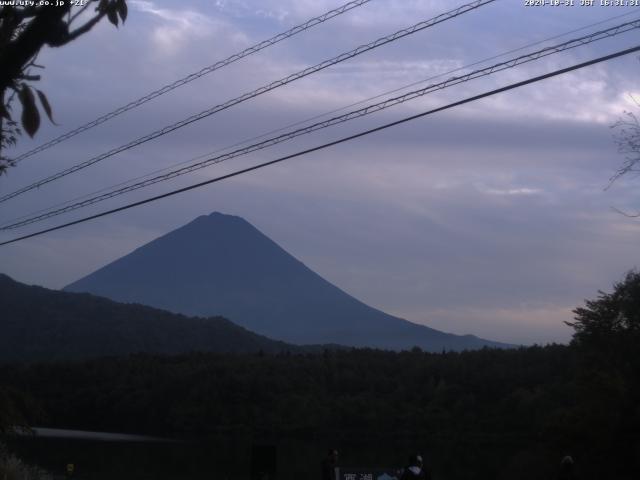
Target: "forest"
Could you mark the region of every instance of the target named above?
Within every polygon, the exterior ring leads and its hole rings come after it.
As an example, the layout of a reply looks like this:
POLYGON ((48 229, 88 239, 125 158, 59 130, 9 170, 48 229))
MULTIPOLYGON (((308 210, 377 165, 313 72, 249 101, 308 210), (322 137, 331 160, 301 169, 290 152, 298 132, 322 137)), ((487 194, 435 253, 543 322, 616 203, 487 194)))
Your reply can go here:
POLYGON ((293 352, 244 354, 194 353, 176 356, 146 354, 52 363, 6 364, 0 367, 0 380, 5 392, 14 392, 13 410, 29 425, 89 430, 141 433, 193 440, 239 432, 259 438, 327 438, 336 443, 402 441, 416 444, 433 453, 434 472, 442 477, 464 478, 462 470, 486 472, 486 478, 549 478, 563 454, 573 455, 581 478, 633 479, 640 470, 640 359, 637 354, 640 337, 640 274, 632 272, 609 294, 604 293, 577 310, 572 344, 456 352, 427 353, 418 348, 401 352, 361 349, 326 350, 322 353, 293 352), (457 468, 457 475, 446 475, 457 468))

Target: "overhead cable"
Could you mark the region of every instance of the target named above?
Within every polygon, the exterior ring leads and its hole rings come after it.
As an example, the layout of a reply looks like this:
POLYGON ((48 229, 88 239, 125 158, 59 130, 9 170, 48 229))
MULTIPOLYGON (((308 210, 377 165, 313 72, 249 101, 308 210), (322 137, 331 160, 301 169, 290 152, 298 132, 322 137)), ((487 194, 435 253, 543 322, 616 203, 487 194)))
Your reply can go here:
POLYGON ((105 159, 172 132, 250 99, 310 75, 331 66, 352 58, 379 47, 443 22, 459 16, 493 2, 496 0, 477 0, 447 12, 366 44, 313 66, 302 70, 250 92, 196 114, 99 155, 80 163, 5 195, 0 197, 1 203, 32 190, 88 167, 105 159))
POLYGON ((303 119, 233 143, 182 161, 152 171, 117 183, 86 194, 81 195, 45 208, 16 217, 3 223, 0 228, 23 219, 56 209, 123 186, 145 179, 163 172, 204 159, 217 154, 270 136, 276 133, 283 132, 294 127, 299 126, 359 105, 363 105, 369 102, 442 77, 466 70, 493 60, 540 45, 621 18, 637 14, 636 10, 617 15, 559 34, 518 47, 444 72, 436 74, 408 84, 388 90, 367 98, 303 119))
POLYGON ((6 241, 0 242, 0 246, 6 245, 52 232, 139 206, 215 183, 288 160, 318 151, 411 121, 420 118, 511 90, 596 64, 626 55, 640 51, 640 45, 591 60, 512 84, 477 95, 389 123, 370 129, 330 142, 240 170, 162 194, 92 215, 70 222, 52 227, 6 241))
POLYGON ((8 230, 18 228, 66 213, 167 180, 219 163, 282 143, 291 139, 368 115, 465 82, 483 77, 561 52, 628 32, 640 28, 640 18, 614 27, 587 35, 489 66, 463 75, 450 78, 445 81, 427 86, 332 118, 309 125, 227 153, 215 156, 193 164, 141 181, 52 210, 1 226, 0 230, 8 230))
POLYGON ((10 160, 14 164, 63 142, 85 131, 95 127, 130 110, 138 107, 160 96, 244 58, 323 23, 331 19, 370 2, 372 0, 355 0, 310 19, 303 23, 236 53, 162 87, 150 93, 78 127, 30 150, 10 160))

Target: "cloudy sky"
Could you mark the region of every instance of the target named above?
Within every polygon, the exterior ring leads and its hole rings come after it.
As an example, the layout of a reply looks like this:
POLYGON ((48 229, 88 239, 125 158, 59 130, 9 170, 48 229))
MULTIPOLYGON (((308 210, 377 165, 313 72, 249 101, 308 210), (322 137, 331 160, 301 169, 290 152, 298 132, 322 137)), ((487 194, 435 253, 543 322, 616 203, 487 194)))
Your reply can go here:
MULTIPOLYGON (((639 265, 640 221, 616 213, 613 208, 631 212, 640 209, 640 180, 624 179, 605 191, 609 178, 624 159, 616 150, 610 126, 627 110, 637 110, 633 97, 640 99, 639 62, 637 53, 431 116, 272 167, 122 213, 0 248, 0 271, 24 282, 58 289, 199 215, 219 211, 244 217, 312 269, 362 301, 390 313, 449 332, 464 333, 515 343, 567 342, 572 331, 562 323, 572 318, 571 310, 621 278, 626 271, 639 265)), ((441 81, 467 65, 594 24, 600 24, 519 51, 525 53, 640 17, 640 10, 629 7, 526 7, 523 0, 501 0, 288 85, 0 205, 1 223, 277 129, 439 75, 441 81)), ((105 22, 71 46, 43 51, 38 62, 46 66, 40 88, 47 92, 58 125, 43 125, 34 140, 23 138, 11 153, 16 155, 170 82, 345 2, 338 0, 131 0, 127 24, 117 30, 105 22)), ((6 193, 200 111, 458 5, 452 0, 374 0, 362 7, 203 78, 23 162, 0 179, 0 193, 6 193)), ((2 240, 265 161, 523 79, 639 44, 637 30, 451 88, 392 109, 317 133, 20 230, 0 233, 2 240)), ((478 65, 485 66, 517 55, 513 53, 478 65)))

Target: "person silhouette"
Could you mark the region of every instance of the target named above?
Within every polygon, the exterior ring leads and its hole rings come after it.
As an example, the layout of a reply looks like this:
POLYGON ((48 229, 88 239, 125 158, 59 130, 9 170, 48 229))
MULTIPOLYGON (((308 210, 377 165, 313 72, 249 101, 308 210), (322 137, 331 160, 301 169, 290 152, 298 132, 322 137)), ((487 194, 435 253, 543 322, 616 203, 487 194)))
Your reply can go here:
POLYGON ((335 449, 330 449, 322 462, 321 468, 322 474, 322 480, 338 480, 337 476, 338 458, 338 451, 335 449))
POLYGON ((420 454, 414 454, 409 457, 409 462, 408 466, 404 469, 402 474, 400 480, 431 480, 431 476, 429 472, 425 469, 423 465, 423 460, 420 454))
POLYGON ((560 467, 558 476, 558 480, 576 480, 577 478, 574 471, 574 459, 569 455, 565 455, 562 459, 560 463, 560 467))

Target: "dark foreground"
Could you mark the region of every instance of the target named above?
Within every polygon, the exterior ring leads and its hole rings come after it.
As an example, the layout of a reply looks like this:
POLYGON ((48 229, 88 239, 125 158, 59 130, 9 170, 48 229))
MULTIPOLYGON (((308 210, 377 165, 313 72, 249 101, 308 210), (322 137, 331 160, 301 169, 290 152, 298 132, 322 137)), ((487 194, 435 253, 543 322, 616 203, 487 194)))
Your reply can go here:
POLYGON ((85 478, 250 478, 253 449, 264 445, 276 448, 278 479, 318 478, 320 461, 329 446, 340 449, 342 466, 400 467, 414 450, 426 456, 437 479, 528 479, 555 478, 561 457, 572 454, 582 479, 633 479, 640 470, 640 415, 638 389, 638 359, 622 346, 606 353, 579 345, 435 354, 415 351, 398 353, 369 350, 333 351, 322 354, 234 355, 196 354, 173 357, 142 355, 57 364, 8 365, 0 368, 0 382, 26 395, 25 420, 41 426, 155 435, 182 439, 182 443, 110 443, 70 440, 12 440, 10 446, 24 458, 55 470, 70 460, 79 465, 77 476, 85 478))

